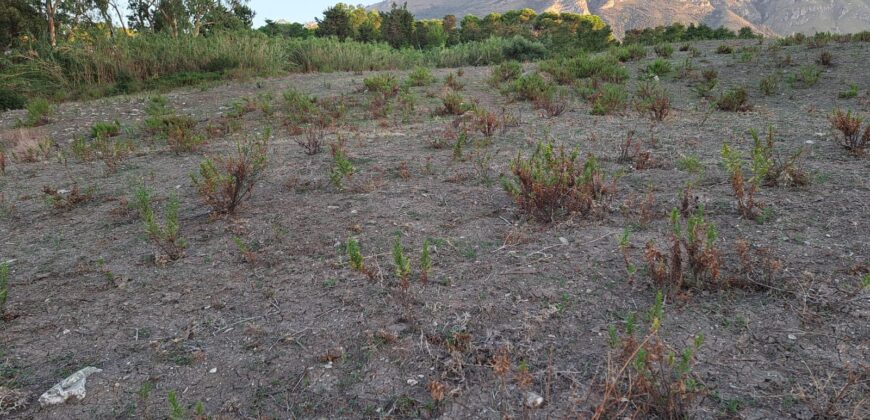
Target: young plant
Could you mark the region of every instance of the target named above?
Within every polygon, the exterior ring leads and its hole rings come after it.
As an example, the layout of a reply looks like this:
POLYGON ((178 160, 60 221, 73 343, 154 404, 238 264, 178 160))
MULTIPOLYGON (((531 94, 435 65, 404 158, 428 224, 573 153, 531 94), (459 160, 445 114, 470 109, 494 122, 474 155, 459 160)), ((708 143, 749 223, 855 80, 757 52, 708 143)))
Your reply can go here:
POLYGON ((117 136, 121 133, 121 126, 117 119, 112 122, 98 122, 94 124, 91 128, 91 138, 105 138, 117 136))
POLYGON ((820 79, 822 72, 823 71, 814 65, 807 65, 801 67, 798 72, 789 76, 788 81, 791 86, 797 88, 808 88, 816 85, 820 79))
POLYGON ((842 136, 840 144, 855 156, 861 156, 865 154, 867 148, 870 147, 870 123, 865 129, 862 134, 861 130, 863 118, 852 114, 851 110, 847 112, 837 109, 832 114, 829 118, 833 128, 840 132, 842 136))
POLYGON ((654 51, 656 55, 662 58, 668 59, 673 55, 674 49, 672 45, 667 43, 665 44, 659 44, 654 47, 654 51))
POLYGON ((456 73, 450 72, 445 79, 445 86, 449 87, 454 91, 459 91, 463 89, 464 85, 459 79, 456 73))
POLYGON ((334 161, 334 166, 330 174, 331 181, 336 188, 343 189, 342 182, 345 178, 350 178, 355 174, 356 170, 347 156, 343 142, 330 144, 331 153, 334 161))
POLYGON ((745 88, 739 87, 741 88, 732 88, 726 91, 719 96, 716 101, 716 105, 719 110, 725 111, 738 112, 747 111, 751 109, 751 106, 748 101, 748 93, 745 88))
POLYGON ((772 74, 765 77, 759 82, 759 87, 762 92, 767 96, 771 96, 777 93, 779 88, 779 82, 782 77, 778 74, 772 74))
POLYGON ((423 67, 417 67, 408 75, 408 84, 411 86, 421 87, 429 85, 435 81, 435 78, 432 74, 429 68, 423 67))
POLYGON ((489 84, 496 87, 500 86, 501 84, 514 81, 522 75, 522 66, 519 62, 513 61, 507 61, 492 68, 489 80, 489 84))
POLYGON ((400 281, 399 288, 406 293, 410 286, 410 282, 409 282, 411 271, 409 258, 404 255, 404 253, 401 241, 401 236, 398 234, 394 244, 392 253, 393 257, 394 272, 400 281))
POLYGON ((303 147, 307 155, 312 155, 319 154, 322 150, 323 139, 325 135, 325 130, 316 126, 312 126, 305 129, 304 139, 297 139, 296 141, 299 146, 303 147))
POLYGON ((618 84, 604 84, 599 91, 590 97, 592 104, 591 115, 607 115, 621 112, 625 110, 628 100, 628 95, 624 87, 618 84))
POLYGON ((759 190, 761 183, 766 177, 771 163, 766 159, 764 155, 757 152, 754 153, 751 167, 752 175, 748 180, 745 177, 743 169, 743 157, 741 153, 733 149, 725 142, 721 152, 723 162, 730 175, 730 179, 733 193, 737 201, 738 209, 743 217, 754 220, 758 220, 761 215, 761 210, 765 207, 760 202, 756 202, 755 195, 759 190))
POLYGON ((446 115, 461 115, 473 108, 471 104, 466 103, 463 97, 459 93, 453 92, 449 92, 442 100, 443 108, 442 113, 446 115))
POLYGON ((642 114, 647 113, 654 121, 662 121, 668 116, 670 109, 670 97, 666 89, 657 83, 645 82, 639 86, 635 95, 635 109, 642 114))
POLYGON ((134 202, 144 226, 145 233, 159 251, 155 259, 159 261, 164 258, 174 261, 183 257, 186 244, 179 234, 180 226, 178 218, 179 200, 174 194, 170 196, 164 208, 164 223, 159 223, 152 204, 153 200, 151 191, 143 185, 137 188, 135 192, 134 202))
POLYGON ((380 74, 364 79, 363 83, 366 90, 370 92, 380 93, 388 97, 395 96, 400 91, 399 83, 396 77, 391 74, 380 74))
POLYGON ((673 71, 673 68, 671 62, 667 60, 661 58, 657 58, 643 69, 643 72, 646 77, 651 79, 655 77, 661 77, 673 71))
POLYGON ((804 149, 801 147, 794 153, 784 158, 778 156, 775 150, 775 143, 773 127, 769 127, 766 137, 763 141, 756 130, 750 129, 750 135, 753 140, 753 147, 752 154, 754 162, 760 162, 756 165, 760 168, 766 167, 763 184, 767 186, 776 186, 780 185, 793 186, 800 186, 807 185, 810 181, 805 171, 801 168, 800 164, 804 149))
POLYGON ((637 271, 636 267, 630 260, 630 250, 631 244, 630 242, 631 228, 625 228, 620 238, 619 245, 620 252, 622 256, 628 278, 629 285, 634 283, 634 276, 637 271))
POLYGON ((56 209, 65 211, 70 210, 80 204, 88 202, 94 199, 94 192, 93 188, 88 188, 83 191, 79 189, 78 185, 74 183, 72 187, 66 191, 59 190, 48 186, 43 186, 43 192, 48 203, 52 205, 56 209))
POLYGON ((605 381, 599 385, 602 397, 591 418, 595 420, 615 418, 652 418, 675 419, 691 418, 694 401, 705 392, 693 370, 696 355, 704 340, 702 335, 695 336, 692 345, 679 351, 668 345, 659 335, 664 315, 664 297, 660 292, 648 314, 649 324, 644 335, 637 336, 636 314, 632 313, 627 318, 621 336, 615 327, 609 327, 609 341, 613 349, 608 358, 605 381))
POLYGON ((668 238, 669 248, 664 252, 660 251, 652 240, 647 243, 644 254, 648 272, 655 286, 673 297, 686 287, 705 288, 711 285, 717 286, 720 275, 719 253, 715 245, 718 235, 715 226, 705 220, 702 207, 691 213, 674 208, 671 213, 671 231, 668 238))
POLYGON ((16 126, 21 127, 34 127, 44 125, 49 122, 49 117, 54 113, 51 104, 45 99, 39 98, 31 101, 26 105, 27 114, 24 120, 18 120, 16 126))
POLYGON ((615 179, 608 186, 604 181, 605 176, 596 159, 593 155, 584 161, 580 159, 577 151, 567 152, 563 146, 557 148, 551 143, 539 143, 531 157, 525 158, 519 156, 510 164, 514 179, 503 178, 503 186, 506 191, 516 202, 522 211, 543 222, 548 223, 575 213, 586 216, 601 207, 605 201, 615 192, 615 179))
POLYGON ((198 193, 216 214, 233 214, 242 202, 249 197, 255 185, 262 177, 267 164, 267 143, 270 133, 268 129, 262 139, 252 137, 236 142, 235 153, 203 160, 200 164, 199 175, 191 174, 192 181, 198 193))
POLYGON ((365 274, 371 281, 374 281, 376 273, 371 269, 366 266, 364 260, 359 243, 355 238, 348 238, 346 244, 346 250, 350 266, 352 270, 365 274))
POLYGON ((858 96, 859 90, 858 85, 853 83, 854 84, 850 84, 849 89, 845 91, 842 91, 838 93, 838 98, 843 99, 849 99, 854 98, 858 96))

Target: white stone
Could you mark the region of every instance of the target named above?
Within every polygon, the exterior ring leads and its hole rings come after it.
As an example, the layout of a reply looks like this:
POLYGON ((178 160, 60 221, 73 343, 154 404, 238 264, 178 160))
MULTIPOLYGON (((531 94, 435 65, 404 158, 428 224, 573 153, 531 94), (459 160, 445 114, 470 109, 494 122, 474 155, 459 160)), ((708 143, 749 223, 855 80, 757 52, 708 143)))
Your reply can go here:
POLYGON ((86 381, 87 377, 94 373, 102 372, 102 369, 94 367, 85 367, 55 385, 39 397, 39 402, 41 406, 45 406, 58 404, 66 402, 71 397, 75 397, 80 400, 84 399, 86 395, 86 381))

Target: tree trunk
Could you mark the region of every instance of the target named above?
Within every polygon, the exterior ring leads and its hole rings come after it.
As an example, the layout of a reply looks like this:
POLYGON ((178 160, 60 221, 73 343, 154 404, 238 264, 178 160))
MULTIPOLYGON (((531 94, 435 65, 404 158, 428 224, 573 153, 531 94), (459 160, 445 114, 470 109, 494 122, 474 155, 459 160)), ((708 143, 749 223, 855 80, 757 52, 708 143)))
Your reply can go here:
POLYGON ((55 18, 56 6, 53 2, 55 0, 46 0, 46 12, 48 23, 48 28, 51 46, 54 47, 56 46, 56 35, 55 18))

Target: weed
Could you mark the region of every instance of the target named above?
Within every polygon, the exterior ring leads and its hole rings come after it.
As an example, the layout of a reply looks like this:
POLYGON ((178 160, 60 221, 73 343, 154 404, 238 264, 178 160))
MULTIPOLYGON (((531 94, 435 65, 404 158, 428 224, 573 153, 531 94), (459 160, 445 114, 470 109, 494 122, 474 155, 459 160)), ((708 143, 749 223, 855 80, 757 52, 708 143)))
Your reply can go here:
POLYGON ((459 93, 453 92, 449 92, 442 100, 443 107, 442 109, 442 113, 448 115, 461 115, 472 109, 472 105, 465 102, 464 98, 459 93))
MULTIPOLYGON (((93 154, 97 155, 105 164, 109 172, 115 172, 118 168, 123 160, 127 158, 134 149, 132 141, 120 139, 114 139, 106 137, 97 137, 89 146, 93 154)), ((90 155, 91 153, 84 152, 76 149, 74 144, 74 153, 81 154, 90 155)))
POLYGON ((94 124, 91 128, 91 138, 105 138, 117 136, 121 133, 121 126, 117 119, 113 122, 98 122, 94 124))
POLYGON ((866 147, 870 147, 870 123, 861 134, 861 127, 864 119, 858 116, 853 116, 851 110, 847 112, 837 109, 829 117, 832 127, 837 130, 842 134, 841 145, 854 155, 859 156, 864 155, 866 147))
POLYGON ((423 67, 416 67, 408 76, 408 83, 410 86, 414 86, 418 87, 427 86, 434 82, 435 78, 432 74, 429 68, 423 67))
POLYGON ((718 233, 714 225, 705 219, 703 208, 697 208, 691 215, 674 208, 671 213, 671 231, 668 238, 669 246, 668 255, 660 251, 652 240, 645 247, 644 258, 647 264, 647 270, 655 286, 664 291, 670 296, 674 296, 686 287, 705 288, 710 285, 718 285, 720 271, 719 252, 715 245, 718 233), (690 275, 686 276, 686 268, 690 275))
POLYGON ((450 72, 445 79, 445 86, 449 87, 454 91, 459 91, 463 89, 464 85, 459 79, 456 73, 450 72))
POLYGON ((314 98, 304 94, 295 89, 291 88, 283 93, 284 104, 286 112, 287 118, 296 123, 305 122, 316 111, 316 102, 314 98))
POLYGON ((659 77, 663 76, 673 71, 673 68, 671 62, 667 60, 661 58, 657 58, 643 69, 643 72, 648 78, 659 77))
POLYGON ((761 79, 759 83, 759 87, 762 92, 767 96, 773 95, 777 93, 779 89, 779 83, 782 77, 778 74, 771 74, 761 79))
POLYGON ((535 101, 551 97, 554 92, 554 87, 551 83, 547 81, 537 73, 522 76, 515 80, 509 87, 508 92, 512 93, 514 99, 519 100, 535 101))
POLYGON ((304 139, 297 139, 296 141, 299 146, 303 147, 307 155, 314 155, 320 153, 322 150, 323 139, 325 135, 324 129, 314 126, 306 128, 304 139))
POLYGON ((716 105, 719 110, 725 111, 738 112, 747 111, 751 109, 751 106, 748 101, 748 91, 744 88, 741 87, 737 88, 731 88, 720 95, 716 100, 716 105))
POLYGON ((58 210, 70 210, 80 204, 88 202, 94 199, 94 192, 91 187, 83 191, 79 189, 78 185, 74 183, 72 187, 68 190, 60 190, 44 185, 42 190, 48 203, 58 210))
POLYGON ((232 239, 237 248, 242 256, 245 262, 252 264, 256 261, 257 257, 254 246, 256 243, 247 244, 241 237, 237 236, 233 236, 232 239))
POLYGON ((492 68, 489 80, 489 84, 493 86, 500 86, 501 84, 514 81, 522 75, 522 66, 519 62, 513 61, 507 61, 492 68))
POLYGON ((233 214, 240 204, 249 197, 254 186, 263 175, 267 162, 267 143, 270 133, 267 129, 262 139, 250 137, 235 143, 235 153, 218 157, 205 159, 200 163, 199 176, 191 174, 192 181, 198 193, 216 214, 233 214))
POLYGON ((395 96, 399 91, 399 83, 396 77, 391 74, 380 74, 364 79, 363 83, 366 90, 370 92, 380 93, 388 97, 395 96))
POLYGON ((557 148, 551 143, 539 143, 531 157, 525 158, 519 155, 510 166, 515 179, 503 179, 503 187, 517 203, 522 211, 543 222, 547 223, 574 213, 579 213, 585 216, 598 209, 615 191, 615 178, 609 186, 604 183, 604 175, 595 157, 591 156, 582 162, 577 151, 567 152, 563 145, 557 148))
POLYGON ((186 244, 179 234, 180 226, 178 218, 179 200, 174 194, 170 196, 164 208, 164 223, 159 222, 153 208, 153 200, 151 191, 142 184, 136 190, 134 194, 134 204, 144 225, 145 232, 161 254, 155 255, 155 260, 160 261, 164 258, 174 261, 183 257, 186 244))
POLYGON ((600 90, 591 96, 592 107, 591 112, 594 115, 607 115, 622 112, 627 107, 628 95, 625 89, 622 85, 614 84, 604 84, 600 90))
POLYGON ((843 99, 849 99, 857 97, 859 92, 859 89, 857 84, 850 84, 849 89, 845 91, 842 91, 838 93, 838 98, 843 99))
POLYGON ((791 74, 788 78, 789 85, 795 88, 807 88, 815 86, 821 78, 822 70, 813 65, 807 65, 800 68, 797 73, 791 74))
POLYGON ((674 50, 673 46, 670 44, 659 44, 654 47, 654 51, 658 57, 664 58, 666 59, 670 58, 673 54, 674 50))
POLYGON ((424 285, 428 284, 429 275, 432 269, 432 263, 429 248, 429 244, 428 239, 425 239, 423 243, 422 248, 420 260, 420 279, 422 284, 424 285))
POLYGON ((52 105, 45 99, 40 98, 30 101, 26 106, 27 115, 23 121, 19 119, 16 125, 18 127, 34 127, 44 125, 50 121, 49 119, 53 112, 52 105))
POLYGON ((609 329, 610 340, 614 350, 608 357, 606 376, 602 388, 602 400, 596 407, 592 419, 597 420, 605 418, 627 417, 634 418, 662 418, 671 419, 690 418, 693 402, 704 392, 692 370, 695 363, 695 357, 704 340, 702 335, 695 336, 692 345, 680 351, 672 349, 659 336, 663 318, 663 295, 659 293, 649 315, 649 325, 645 334, 637 338, 635 334, 636 326, 636 315, 630 314, 621 338, 614 326, 609 329))
POLYGON ((694 155, 686 155, 679 158, 676 165, 678 170, 691 173, 700 173, 704 170, 704 166, 698 157, 694 155))
POLYGON ((395 274, 400 282, 399 287, 403 292, 407 292, 410 286, 409 282, 411 271, 410 262, 409 258, 405 256, 401 241, 401 236, 398 234, 394 243, 392 252, 394 269, 395 274))
POLYGON ((331 153, 334 161, 334 166, 330 174, 331 181, 336 188, 343 189, 342 182, 346 178, 350 178, 355 174, 356 170, 348 158, 346 154, 344 143, 340 140, 339 142, 330 144, 331 153))
POLYGON ((630 241, 631 229, 625 227, 619 241, 619 246, 620 252, 623 258, 623 262, 628 276, 628 280, 629 284, 633 284, 634 280, 634 275, 636 274, 637 270, 636 266, 630 261, 629 248, 630 250, 630 241))
POLYGON ((766 178, 770 165, 770 163, 761 151, 756 149, 753 153, 751 169, 752 175, 747 181, 743 172, 743 157, 740 152, 733 149, 726 143, 723 145, 721 153, 723 161, 730 175, 730 179, 733 193, 737 201, 738 209, 743 217, 754 220, 758 220, 764 207, 760 202, 756 202, 755 195, 759 190, 762 181, 766 178))
POLYGON ((753 151, 752 149, 753 161, 760 162, 756 165, 760 168, 767 168, 764 172, 764 185, 773 186, 783 185, 790 186, 803 186, 809 184, 810 180, 805 171, 801 168, 800 163, 804 150, 803 148, 799 148, 796 152, 784 158, 777 156, 775 150, 774 132, 772 127, 769 127, 765 140, 762 140, 756 130, 750 129, 750 135, 753 140, 753 151))
POLYGON ((816 60, 817 63, 824 66, 829 67, 833 65, 833 54, 828 51, 822 51, 816 60))
POLYGON ((648 113, 654 121, 662 121, 666 118, 670 110, 670 97, 666 89, 657 83, 646 82, 640 85, 635 94, 636 98, 635 103, 635 109, 640 113, 648 113))

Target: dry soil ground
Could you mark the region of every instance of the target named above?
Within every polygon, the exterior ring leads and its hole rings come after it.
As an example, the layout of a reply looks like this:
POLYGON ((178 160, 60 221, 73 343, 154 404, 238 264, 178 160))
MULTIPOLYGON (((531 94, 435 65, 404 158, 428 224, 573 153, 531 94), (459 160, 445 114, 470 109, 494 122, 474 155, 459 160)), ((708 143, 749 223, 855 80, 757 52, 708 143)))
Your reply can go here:
MULTIPOLYGON (((240 118, 241 131, 212 138, 198 152, 176 155, 141 129, 147 95, 61 104, 47 126, 22 131, 13 128, 22 111, 0 114, 5 148, 20 152, 44 137, 56 143, 32 163, 12 158, 0 180, 0 259, 10 262, 9 296, 0 336, 0 385, 25 395, 27 406, 8 415, 12 418, 166 418, 171 411, 166 396, 171 390, 191 416, 198 401, 213 418, 536 417, 588 417, 599 402, 609 348, 608 326, 622 326, 629 312, 646 313, 656 296, 643 262, 643 244, 652 239, 663 247, 670 228, 668 214, 689 182, 718 229, 723 275, 763 282, 763 263, 745 273, 732 245, 740 238, 782 265, 767 287, 690 289, 665 302, 661 336, 679 349, 700 333, 705 337, 692 372, 705 391, 691 406, 695 418, 867 418, 870 294, 860 286, 870 264, 870 158, 853 157, 838 145, 827 118, 834 108, 848 108, 870 119, 870 43, 833 44, 819 50, 795 45, 773 52, 752 42, 729 44, 759 48, 750 58, 714 53, 720 42, 699 43, 692 76, 661 78, 673 98, 671 115, 658 124, 630 109, 618 115, 593 116, 587 102, 573 93, 566 113, 547 119, 528 102, 513 102, 487 84, 490 68, 463 68, 461 95, 498 114, 513 116, 518 125, 500 129, 488 143, 476 131, 459 159, 451 148, 432 148, 455 117, 437 115, 447 70, 435 70, 436 84, 414 88, 417 110, 404 117, 395 101, 387 119, 372 119, 362 81, 371 74, 310 74, 232 83, 164 94, 173 108, 198 120, 199 131, 229 112, 233 102, 272 93, 276 113, 271 117, 256 109, 240 118), (548 139, 598 156, 607 173, 622 172, 616 196, 599 215, 541 224, 524 216, 498 182, 518 153, 529 154, 535 142, 548 139), (762 223, 740 218, 719 153, 724 141, 748 152, 750 128, 762 130, 774 126, 777 150, 784 155, 804 148, 802 164, 812 182, 804 187, 763 187, 758 198, 768 207, 762 223), (267 128, 273 126, 267 173, 235 216, 214 217, 196 193, 189 177, 204 157, 231 152, 234 140, 267 128), (291 87, 319 98, 340 97, 348 113, 326 136, 327 143, 343 139, 357 172, 341 191, 329 182, 330 152, 307 156, 282 121, 281 92, 291 87), (135 184, 144 182, 154 190, 159 204, 173 192, 181 199, 181 234, 188 244, 185 258, 159 265, 137 214, 124 208, 135 184), (88 133, 93 122, 118 120, 137 149, 111 174, 100 161, 82 162, 68 155, 71 141, 88 133), (703 69, 719 71, 720 88, 747 85, 753 109, 745 113, 714 111, 692 90, 703 69), (414 277, 408 294, 397 291, 390 250, 398 232, 415 270, 424 238, 432 245, 433 271, 425 287, 414 277), (41 409, 35 399, 60 379, 87 365, 103 369, 89 379, 85 400, 41 409), (781 70, 787 76, 814 62, 823 49, 835 58, 814 87, 792 87, 783 81, 777 94, 765 97, 757 88, 760 78, 781 70), (660 165, 640 171, 617 161, 620 145, 632 130, 660 165), (93 191, 93 199, 62 211, 45 200, 42 186, 69 190, 73 184, 93 191), (374 283, 349 269, 344 244, 348 237, 358 237, 367 265, 380 271, 374 283), (627 226, 635 226, 629 254, 640 270, 630 283, 617 242, 627 226), (655 197, 652 221, 640 227, 638 209, 647 191, 655 197), (509 353, 511 373, 499 378, 491 365, 497 352, 509 353), (537 410, 523 407, 527 389, 545 397, 537 410), (437 403, 426 386, 434 380, 444 385, 446 397, 437 403), (837 98, 853 82, 860 87, 856 98, 837 98), (530 385, 517 380, 520 365, 533 376, 530 385), (246 243, 251 254, 244 256, 234 238, 246 243), (787 53, 793 64, 776 67, 787 53)), ((654 59, 629 64, 633 92, 639 69, 654 59)), ((670 61, 680 66, 688 53, 678 51, 670 61)))

